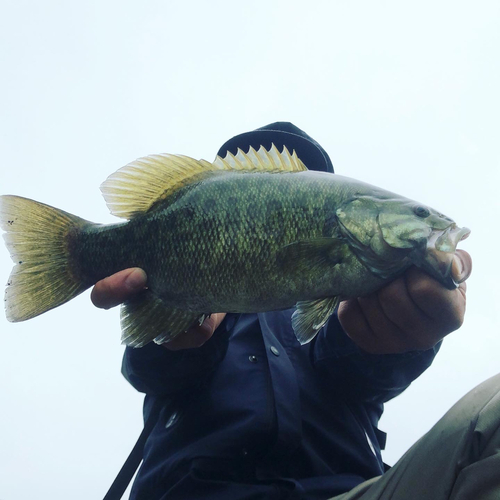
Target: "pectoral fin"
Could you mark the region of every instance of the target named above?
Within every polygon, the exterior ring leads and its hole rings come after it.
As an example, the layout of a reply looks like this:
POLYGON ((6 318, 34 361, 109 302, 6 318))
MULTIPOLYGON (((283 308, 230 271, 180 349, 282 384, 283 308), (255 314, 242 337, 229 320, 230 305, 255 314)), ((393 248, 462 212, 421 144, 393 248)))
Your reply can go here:
POLYGON ((121 311, 122 343, 132 347, 142 347, 153 340, 159 344, 169 341, 196 323, 203 315, 170 307, 170 306, 147 290, 123 304, 121 311))
POLYGON ((329 298, 298 302, 296 311, 292 314, 292 326, 297 339, 302 345, 311 341, 317 333, 325 324, 340 302, 339 297, 329 297, 329 298))
POLYGON ((320 271, 329 267, 339 264, 349 250, 347 243, 343 239, 332 237, 324 237, 307 240, 301 240, 288 245, 282 248, 278 253, 278 259, 283 268, 284 272, 296 273, 296 272, 316 270, 320 271))

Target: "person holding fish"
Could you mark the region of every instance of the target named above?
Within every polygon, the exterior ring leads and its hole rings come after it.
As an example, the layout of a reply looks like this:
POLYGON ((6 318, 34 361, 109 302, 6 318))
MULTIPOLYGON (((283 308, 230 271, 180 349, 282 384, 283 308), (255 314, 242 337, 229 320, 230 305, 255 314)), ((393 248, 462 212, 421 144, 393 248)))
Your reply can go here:
POLYGON ((106 309, 122 303, 122 339, 126 346, 122 372, 135 389, 146 394, 144 412, 149 432, 131 495, 132 500, 218 499, 404 500, 452 498, 456 500, 500 498, 500 376, 493 377, 467 395, 391 469, 382 462, 385 434, 377 428, 384 403, 404 391, 432 362, 444 337, 460 327, 465 315, 466 285, 472 266, 470 255, 456 246, 471 232, 432 208, 384 190, 335 174, 327 152, 305 132, 284 121, 233 137, 222 146, 214 163, 173 155, 156 155, 138 159, 110 176, 100 188, 112 213, 129 221, 103 227, 57 209, 15 196, 0 196, 0 224, 15 264, 6 292, 6 313, 10 321, 23 321, 56 307, 95 284, 91 297, 95 305, 106 309))
MULTIPOLYGON (((466 281, 472 266, 468 253, 452 248, 451 276, 458 285, 451 289, 415 265, 373 293, 340 302, 337 314, 331 317, 311 342, 303 345, 293 340, 292 311, 237 315, 216 313, 172 340, 161 345, 149 344, 142 350, 127 348, 124 360, 124 374, 135 388, 146 393, 145 413, 147 417, 153 400, 164 398, 165 408, 147 442, 144 462, 135 482, 131 499, 326 499, 336 495, 337 500, 372 499, 500 499, 499 423, 500 419, 500 380, 497 375, 461 401, 389 471, 380 456, 386 436, 376 427, 385 402, 399 394, 430 365, 444 337, 461 326, 466 309, 466 281)), ((222 147, 220 153, 274 144, 293 149, 309 168, 333 172, 330 159, 321 146, 292 124, 278 123, 235 137, 222 147)), ((110 308, 142 292, 148 283, 145 271, 133 267, 98 282, 91 297, 98 307, 110 308)))

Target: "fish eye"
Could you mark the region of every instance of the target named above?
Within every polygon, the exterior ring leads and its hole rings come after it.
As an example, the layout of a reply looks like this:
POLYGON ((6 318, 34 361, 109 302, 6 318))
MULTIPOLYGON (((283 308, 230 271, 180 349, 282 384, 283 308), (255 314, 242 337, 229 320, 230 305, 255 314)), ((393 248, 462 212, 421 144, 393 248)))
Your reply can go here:
POLYGON ((413 210, 416 216, 423 218, 427 218, 430 214, 430 212, 426 207, 422 206, 415 206, 413 210))

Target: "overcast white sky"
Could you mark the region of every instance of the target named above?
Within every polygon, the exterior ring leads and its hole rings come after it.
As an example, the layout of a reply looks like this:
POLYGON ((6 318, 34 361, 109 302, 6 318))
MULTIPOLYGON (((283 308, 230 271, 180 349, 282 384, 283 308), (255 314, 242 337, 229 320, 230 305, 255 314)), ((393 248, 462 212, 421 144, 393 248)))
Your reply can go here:
MULTIPOLYGON (((474 271, 469 283, 466 325, 447 339, 433 366, 400 397, 388 404, 380 427, 390 433, 385 461, 393 462, 471 388, 499 371, 500 333, 498 277, 500 154, 500 58, 499 1, 274 1, 130 1, 90 0, 86 2, 3 0, 0 18, 0 193, 28 196, 97 222, 113 222, 97 187, 109 174, 138 157, 163 151, 212 160, 220 145, 231 136, 277 120, 290 120, 316 138, 328 151, 338 173, 364 180, 433 206, 473 230, 470 238, 460 246, 473 255, 474 271)), ((87 292, 69 304, 25 323, 9 324, 0 313, 0 500, 59 499, 85 500, 102 498, 142 429, 141 398, 120 376, 121 347, 118 311, 95 310, 87 292)), ((0 244, 0 281, 6 282, 12 266, 7 250, 0 244)))

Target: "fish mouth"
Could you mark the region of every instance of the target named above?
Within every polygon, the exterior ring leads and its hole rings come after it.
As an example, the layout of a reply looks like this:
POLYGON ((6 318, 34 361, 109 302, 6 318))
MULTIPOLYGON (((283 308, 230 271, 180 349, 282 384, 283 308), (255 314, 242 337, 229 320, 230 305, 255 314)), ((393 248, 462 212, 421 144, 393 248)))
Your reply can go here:
POLYGON ((471 231, 467 228, 460 228, 453 224, 444 230, 433 231, 428 239, 425 255, 421 267, 434 277, 445 286, 450 289, 454 289, 467 279, 470 275, 472 267, 472 262, 468 253, 462 250, 457 250, 458 243, 468 237, 471 231))

